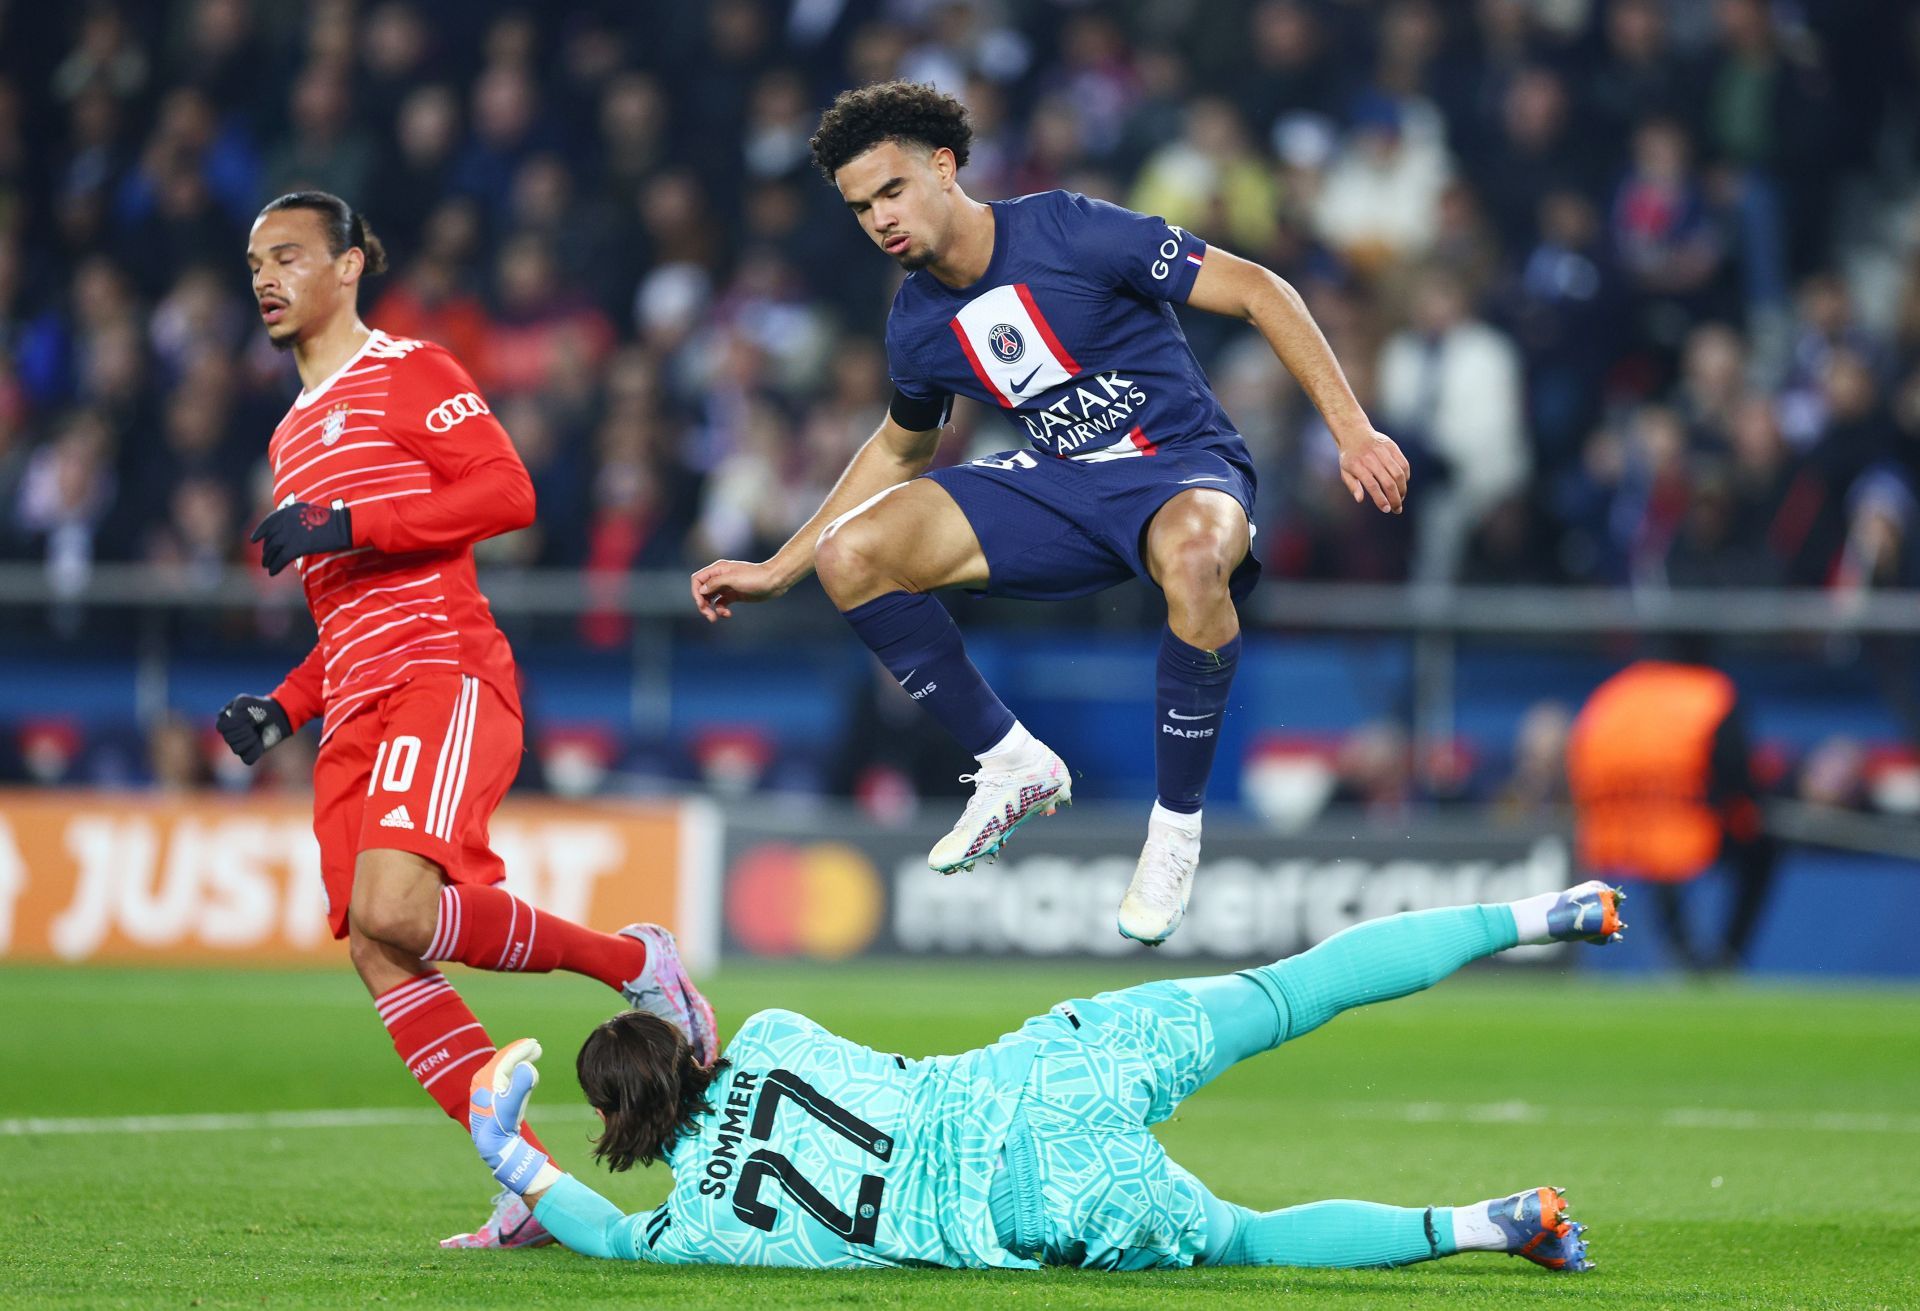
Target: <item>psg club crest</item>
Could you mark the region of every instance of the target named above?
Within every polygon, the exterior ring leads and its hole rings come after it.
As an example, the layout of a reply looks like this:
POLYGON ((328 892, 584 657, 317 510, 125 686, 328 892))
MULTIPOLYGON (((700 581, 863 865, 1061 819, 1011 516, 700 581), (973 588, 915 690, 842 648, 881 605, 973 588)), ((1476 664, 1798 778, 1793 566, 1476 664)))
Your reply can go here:
POLYGON ((329 412, 323 420, 321 434, 321 445, 329 447, 333 446, 344 433, 351 406, 343 403, 329 412))
POLYGON ((992 326, 988 334, 989 345, 997 359, 1004 363, 1011 364, 1020 360, 1024 352, 1024 341, 1021 333, 1015 326, 1005 323, 999 323, 992 326))

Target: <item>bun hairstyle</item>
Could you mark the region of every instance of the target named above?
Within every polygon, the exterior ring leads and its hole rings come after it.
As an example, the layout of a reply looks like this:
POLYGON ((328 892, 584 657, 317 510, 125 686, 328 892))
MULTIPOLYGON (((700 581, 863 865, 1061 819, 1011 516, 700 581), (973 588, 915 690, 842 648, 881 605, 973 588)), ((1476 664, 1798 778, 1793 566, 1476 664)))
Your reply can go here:
POLYGON ((327 234, 330 257, 337 258, 351 248, 361 248, 365 261, 365 275, 378 275, 387 271, 388 263, 383 244, 362 215, 340 197, 323 191, 309 190, 293 192, 280 196, 263 207, 261 214, 294 209, 310 210, 320 215, 327 234))

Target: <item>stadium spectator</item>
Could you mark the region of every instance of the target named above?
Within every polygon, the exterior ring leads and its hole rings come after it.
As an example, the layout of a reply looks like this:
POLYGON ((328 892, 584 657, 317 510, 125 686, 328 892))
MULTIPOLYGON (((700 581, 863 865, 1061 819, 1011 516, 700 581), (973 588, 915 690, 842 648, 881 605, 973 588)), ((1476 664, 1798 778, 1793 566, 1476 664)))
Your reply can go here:
POLYGON ((384 144, 373 173, 374 192, 379 198, 384 228, 394 234, 394 250, 403 274, 420 245, 429 217, 451 189, 456 156, 461 143, 460 101, 452 86, 436 83, 414 86, 399 103, 392 139, 384 144))
POLYGON ((424 251, 404 267, 376 301, 369 317, 395 336, 431 340, 476 363, 471 371, 481 386, 491 392, 495 379, 485 363, 494 326, 485 303, 466 286, 459 265, 440 249, 424 251))
POLYGON ((1385 423, 1407 447, 1418 447, 1426 461, 1415 468, 1423 484, 1420 498, 1411 504, 1417 540, 1411 574, 1424 581, 1448 582, 1456 579, 1470 538, 1496 504, 1521 489, 1529 468, 1522 403, 1520 358, 1509 337, 1471 316, 1464 289, 1453 275, 1437 271, 1426 274, 1413 292, 1413 324, 1387 341, 1379 365, 1379 402, 1385 423))
POLYGON ((160 106, 158 121, 138 163, 122 179, 115 197, 115 211, 121 224, 136 224, 147 219, 160 204, 163 191, 175 172, 185 170, 198 175, 230 221, 237 224, 250 217, 254 198, 262 184, 261 165, 250 139, 236 121, 222 122, 211 99, 198 86, 188 85, 169 92, 160 106))
POLYGON ((1249 17, 1250 46, 1245 66, 1237 72, 1230 87, 1230 98, 1257 132, 1270 132, 1286 117, 1298 114, 1330 116, 1335 112, 1338 63, 1328 55, 1326 36, 1312 7, 1302 0, 1262 0, 1249 17))
POLYGON ((159 791, 186 792, 196 790, 211 781, 212 776, 200 730, 179 714, 168 714, 153 726, 147 737, 147 770, 153 784, 159 791))
POLYGON ((522 160, 557 143, 550 141, 540 118, 539 89, 527 68, 510 64, 496 64, 483 71, 473 87, 471 99, 472 136, 455 164, 452 180, 456 189, 478 201, 490 221, 505 219, 513 174, 522 160))
POLYGON ((63 422, 56 437, 32 454, 21 477, 14 511, 15 522, 30 555, 45 562, 47 577, 57 593, 69 593, 83 583, 93 561, 103 554, 114 554, 117 542, 103 535, 114 500, 115 481, 111 468, 112 435, 105 421, 95 411, 76 411, 63 422))
POLYGON ((1434 239, 1438 200, 1450 170, 1443 146, 1432 140, 1410 139, 1399 103, 1377 92, 1361 96, 1350 113, 1348 141, 1329 169, 1313 214, 1320 237, 1362 271, 1378 271, 1386 265, 1422 254, 1434 239))
POLYGON ((1395 722, 1380 720, 1358 727, 1341 741, 1335 760, 1336 783, 1329 800, 1331 805, 1362 807, 1370 817, 1392 820, 1403 817, 1416 800, 1412 745, 1405 729, 1395 722))
MULTIPOLYGON (((391 123, 405 114, 406 106, 424 89, 442 93, 446 88, 431 85, 434 70, 432 34, 425 19, 413 5, 396 0, 389 0, 367 11, 362 29, 360 76, 356 79, 355 96, 357 109, 367 122, 391 123)), ((404 123, 399 132, 404 139, 404 123)))
POLYGON ((1747 360, 1745 346, 1738 333, 1725 323, 1713 322, 1697 325, 1688 335, 1682 350, 1681 375, 1672 403, 1688 427, 1690 444, 1698 449, 1718 452, 1727 449, 1735 411, 1746 393, 1747 360))
POLYGON ((1611 225, 1616 252, 1639 298, 1639 330, 1654 344, 1668 351, 1676 349, 1685 326, 1710 312, 1711 297, 1725 257, 1725 242, 1693 162, 1692 146, 1685 128, 1678 120, 1655 118, 1644 121, 1634 130, 1631 163, 1613 198, 1611 225))
POLYGON ((1541 204, 1551 192, 1589 194, 1595 189, 1591 157, 1575 146, 1569 90, 1561 76, 1545 67, 1528 67, 1513 75, 1501 100, 1499 130, 1493 141, 1473 159, 1474 184, 1484 198, 1490 218, 1506 249, 1521 250, 1533 234, 1541 204))
POLYGON ((1530 817, 1550 807, 1564 805, 1567 800, 1566 755, 1573 718, 1568 708, 1558 701, 1548 700, 1535 703, 1525 711, 1515 732, 1512 747, 1511 772, 1494 794, 1494 804, 1500 814, 1515 819, 1530 817))
POLYGON ((1657 115, 1681 121, 1692 121, 1697 111, 1701 81, 1690 61, 1673 48, 1666 7, 1657 0, 1611 0, 1601 22, 1605 50, 1587 77, 1582 99, 1585 112, 1581 146, 1603 165, 1615 171, 1625 162, 1621 146, 1631 139, 1633 127, 1644 115, 1657 115))
POLYGON ((52 69, 51 90, 59 100, 72 100, 90 88, 99 87, 123 101, 131 101, 147 88, 151 60, 119 10, 107 4, 86 7, 72 51, 52 69))
POLYGON ((194 86, 204 93, 220 115, 252 118, 258 109, 259 71, 269 56, 257 22, 254 6, 246 0, 194 0, 184 23, 176 29, 165 64, 168 81, 194 86))
POLYGON ((1730 430, 1732 496, 1734 500, 1735 536, 1747 549, 1763 548, 1777 564, 1782 581, 1811 582, 1804 559, 1812 525, 1808 490, 1776 421, 1770 400, 1750 394, 1737 407, 1730 430))
POLYGON ((1814 442, 1828 418, 1824 391, 1829 365, 1835 351, 1846 349, 1868 361, 1876 376, 1885 376, 1887 362, 1878 342, 1859 325, 1850 293, 1843 279, 1828 270, 1807 277, 1797 289, 1794 320, 1784 370, 1779 386, 1782 422, 1786 435, 1798 446, 1814 442))
POLYGON ((1803 758, 1794 780, 1795 792, 1799 799, 1810 804, 1845 809, 1864 809, 1867 802, 1865 758, 1859 743, 1841 735, 1831 735, 1822 740, 1803 758))
POLYGON ((1132 209, 1163 216, 1170 222, 1193 231, 1213 232, 1218 243, 1254 258, 1269 248, 1277 233, 1278 195, 1270 167, 1253 150, 1238 115, 1225 100, 1209 97, 1196 100, 1187 108, 1182 135, 1148 156, 1126 202, 1132 209))
POLYGON ((266 175, 267 189, 277 194, 303 188, 317 188, 338 194, 363 195, 372 176, 376 157, 372 146, 354 122, 354 103, 344 73, 325 67, 310 67, 294 84, 290 107, 290 132, 269 161, 266 175))
POLYGON ((1505 307, 1525 362, 1528 419, 1541 472, 1560 472, 1575 458, 1580 442, 1599 419, 1607 377, 1621 347, 1622 290, 1612 257, 1603 240, 1600 218, 1593 204, 1579 191, 1558 190, 1541 199, 1537 241, 1524 256, 1505 307))
POLYGON ((550 245, 531 233, 512 238, 501 250, 496 267, 497 311, 490 324, 483 359, 493 390, 504 395, 537 392, 553 381, 571 355, 596 368, 614 344, 615 329, 584 295, 563 281, 550 245))

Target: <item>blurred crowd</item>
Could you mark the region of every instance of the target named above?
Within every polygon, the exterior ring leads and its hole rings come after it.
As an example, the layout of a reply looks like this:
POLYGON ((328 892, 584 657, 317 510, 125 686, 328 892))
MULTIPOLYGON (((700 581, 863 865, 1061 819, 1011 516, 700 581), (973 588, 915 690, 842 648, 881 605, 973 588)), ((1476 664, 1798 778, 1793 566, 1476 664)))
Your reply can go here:
MULTIPOLYGON (((299 384, 256 325, 242 254, 248 225, 265 200, 298 186, 332 189, 363 209, 395 260, 361 298, 373 326, 444 342, 473 370, 534 474, 540 523, 483 548, 493 564, 577 568, 601 578, 768 552, 808 516, 883 412, 890 387, 879 337, 898 271, 867 243, 807 158, 818 110, 841 88, 897 75, 938 84, 970 105, 978 138, 962 182, 980 199, 1064 186, 1163 216, 1287 276, 1307 297, 1370 412, 1414 460, 1416 493, 1403 520, 1357 510, 1340 489, 1327 434, 1263 343, 1243 325, 1187 313, 1187 330, 1261 468, 1260 551, 1278 577, 1857 588, 1920 584, 1920 5, 1904 0, 866 0, 511 5, 472 0, 179 0, 165 2, 0 6, 0 559, 35 562, 63 589, 101 560, 147 561, 212 587, 265 509, 265 440, 299 384)), ((1285 748, 1245 761, 1248 797, 1287 813, 1306 795, 1381 810, 1458 798, 1525 808, 1561 799, 1565 710, 1543 705, 1508 747, 1415 762, 1404 730, 1367 724, 1299 770, 1285 748)), ((1837 738, 1782 775, 1783 788, 1858 804, 1920 788, 1920 772, 1837 738)), ((193 782, 229 765, 199 731, 171 719, 89 775, 193 782)), ((70 724, 25 725, 0 777, 52 780, 81 767, 70 724)), ((1000 418, 962 403, 943 461, 1017 444, 1000 418)), ((754 775, 766 750, 720 742, 710 774, 754 775)), ((616 619, 587 614, 573 637, 616 649, 631 635, 616 619)), ((873 761, 849 758, 830 770, 856 796, 873 761)), ((951 773, 934 759, 888 764, 903 777, 951 773)))
MULTIPOLYGON (((1188 315, 1189 333, 1262 468, 1261 550, 1280 576, 1701 585, 1914 583, 1920 437, 1920 19, 1905 0, 1158 0, 1095 6, 1059 0, 780 0, 515 6, 445 0, 196 0, 138 3, 0 6, 0 552, 74 581, 97 559, 147 560, 204 578, 237 559, 262 506, 264 442, 297 382, 256 326, 242 260, 246 229, 262 202, 293 187, 325 187, 358 204, 390 247, 396 271, 362 295, 370 324, 447 343, 474 371, 534 473, 541 523, 488 549, 495 561, 607 573, 766 552, 805 519, 882 412, 889 389, 879 337, 897 271, 868 245, 809 163, 807 141, 821 106, 841 87, 899 75, 949 88, 972 108, 978 141, 962 182, 981 199, 1065 186, 1156 213, 1279 271, 1303 289, 1374 417, 1415 459, 1416 497, 1404 522, 1359 513, 1340 492, 1326 435, 1262 343, 1244 326, 1188 315)), ((1000 420, 963 405, 946 460, 1017 441, 1000 420)))

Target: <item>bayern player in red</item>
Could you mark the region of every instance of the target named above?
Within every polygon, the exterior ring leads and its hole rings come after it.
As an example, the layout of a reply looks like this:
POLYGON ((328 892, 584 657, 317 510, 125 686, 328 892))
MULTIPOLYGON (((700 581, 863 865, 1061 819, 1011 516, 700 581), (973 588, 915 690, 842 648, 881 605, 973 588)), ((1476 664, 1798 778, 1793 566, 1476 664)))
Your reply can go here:
MULTIPOLYGON (((275 508, 254 532, 270 574, 295 566, 320 636, 312 652, 269 696, 237 696, 218 716, 223 737, 248 765, 310 719, 323 719, 314 776, 314 817, 329 916, 408 1071, 464 1131, 470 1078, 496 1050, 472 1012, 432 962, 451 960, 485 970, 536 972, 563 969, 596 978, 684 1030, 702 1062, 716 1052, 713 1012, 684 971, 670 933, 657 925, 634 925, 607 935, 538 911, 500 887, 505 867, 489 847, 488 820, 517 773, 524 738, 512 653, 475 581, 473 543, 532 523, 535 497, 526 468, 465 369, 441 346, 369 330, 356 312, 360 279, 384 271, 384 252, 363 219, 339 196, 299 191, 270 202, 253 224, 247 254, 255 297, 271 343, 293 353, 303 388, 270 440, 275 508)), ((516 1195, 503 1191, 479 1231, 444 1240, 444 1246, 524 1246, 552 1240, 516 1195)))

